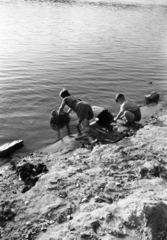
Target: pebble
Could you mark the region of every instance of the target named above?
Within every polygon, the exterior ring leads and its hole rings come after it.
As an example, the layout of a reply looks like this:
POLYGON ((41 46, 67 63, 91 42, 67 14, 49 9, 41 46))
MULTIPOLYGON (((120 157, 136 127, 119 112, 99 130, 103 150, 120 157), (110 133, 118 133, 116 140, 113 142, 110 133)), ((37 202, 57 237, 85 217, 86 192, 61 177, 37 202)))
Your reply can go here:
POLYGON ((50 220, 49 223, 51 225, 55 223, 53 220, 50 220))
POLYGON ((26 223, 27 226, 31 225, 31 223, 32 222, 28 221, 26 223))
POLYGON ((81 200, 82 203, 87 202, 87 198, 86 197, 81 200))
POLYGON ((25 201, 25 202, 26 207, 29 203, 29 201, 25 201))
POLYGON ((47 229, 47 227, 46 226, 42 226, 41 229, 42 231, 46 231, 47 229))
POLYGON ((67 218, 68 221, 72 219, 72 216, 70 215, 68 215, 67 218))

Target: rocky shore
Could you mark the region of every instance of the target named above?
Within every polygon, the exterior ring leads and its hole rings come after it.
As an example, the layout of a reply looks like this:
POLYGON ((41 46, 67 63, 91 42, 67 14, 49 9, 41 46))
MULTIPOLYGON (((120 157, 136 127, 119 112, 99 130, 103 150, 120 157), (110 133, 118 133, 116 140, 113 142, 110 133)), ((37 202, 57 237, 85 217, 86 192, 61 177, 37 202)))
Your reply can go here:
MULTIPOLYGON (((37 152, 15 156, 12 160, 8 170, 0 173, 0 239, 7 240, 26 240, 24 239, 35 240, 117 240, 121 239, 128 240, 163 240, 167 239, 167 130, 167 111, 164 110, 148 119, 140 129, 131 136, 127 136, 120 141, 112 144, 97 144, 93 148, 81 147, 71 151, 53 153, 37 152), (25 183, 20 177, 18 169, 18 165, 23 163, 28 163, 35 167, 38 164, 45 164, 47 170, 35 175, 38 179, 28 190, 24 191, 25 183)), ((32 167, 33 172, 37 172, 37 170, 32 167)))

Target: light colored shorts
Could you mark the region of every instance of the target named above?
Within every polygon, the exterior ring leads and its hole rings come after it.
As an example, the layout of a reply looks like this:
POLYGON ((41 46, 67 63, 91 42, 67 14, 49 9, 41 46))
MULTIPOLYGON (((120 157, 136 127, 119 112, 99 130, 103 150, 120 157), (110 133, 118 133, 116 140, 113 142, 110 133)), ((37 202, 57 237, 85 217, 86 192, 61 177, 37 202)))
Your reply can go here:
POLYGON ((85 119, 88 119, 89 120, 93 118, 94 116, 91 106, 87 103, 83 101, 81 101, 77 103, 76 112, 77 115, 80 123, 85 119))

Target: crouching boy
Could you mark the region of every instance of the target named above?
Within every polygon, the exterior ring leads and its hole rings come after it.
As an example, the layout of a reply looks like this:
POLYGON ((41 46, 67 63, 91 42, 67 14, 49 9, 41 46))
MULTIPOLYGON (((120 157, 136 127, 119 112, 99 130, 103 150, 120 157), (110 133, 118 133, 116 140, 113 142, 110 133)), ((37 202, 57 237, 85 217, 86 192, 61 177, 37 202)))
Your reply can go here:
POLYGON ((124 117, 126 121, 126 125, 136 122, 140 121, 141 119, 141 112, 139 107, 133 100, 126 98, 125 97, 123 94, 117 94, 115 98, 115 100, 119 105, 120 103, 120 110, 116 117, 113 119, 116 121, 121 118, 124 117))

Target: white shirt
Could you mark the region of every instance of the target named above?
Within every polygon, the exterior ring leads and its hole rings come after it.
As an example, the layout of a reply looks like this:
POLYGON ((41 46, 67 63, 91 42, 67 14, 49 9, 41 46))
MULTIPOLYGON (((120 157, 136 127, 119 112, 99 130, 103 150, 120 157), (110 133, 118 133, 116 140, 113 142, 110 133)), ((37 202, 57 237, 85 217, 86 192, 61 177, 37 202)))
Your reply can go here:
POLYGON ((104 108, 97 106, 92 106, 93 113, 95 118, 103 111, 106 110, 104 108))

